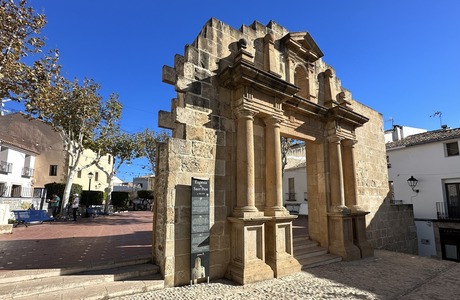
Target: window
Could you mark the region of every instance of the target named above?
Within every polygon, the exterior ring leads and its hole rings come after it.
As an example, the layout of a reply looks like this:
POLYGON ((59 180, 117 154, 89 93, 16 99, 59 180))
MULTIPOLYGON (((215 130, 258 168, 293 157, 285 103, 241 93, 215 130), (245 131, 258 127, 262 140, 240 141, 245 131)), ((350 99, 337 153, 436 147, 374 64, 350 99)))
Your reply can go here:
POLYGON ((50 165, 49 176, 57 176, 57 167, 59 166, 55 165, 50 165))
POLYGON ((111 157, 112 156, 108 155, 108 163, 110 166, 111 162, 111 157))
POLYGON ((457 141, 455 142, 445 143, 445 146, 446 156, 458 156, 460 154, 459 151, 458 143, 457 141))
POLYGON ((447 205, 448 210, 448 214, 449 218, 460 218, 460 183, 447 183, 445 184, 447 205))
POLYGON ((81 174, 81 170, 77 172, 77 178, 81 178, 82 172, 81 174))
POLYGON ((97 172, 95 172, 95 181, 99 181, 99 173, 97 172))
POLYGON ((290 201, 294 201, 296 200, 295 193, 295 178, 288 178, 288 191, 287 200, 290 201))

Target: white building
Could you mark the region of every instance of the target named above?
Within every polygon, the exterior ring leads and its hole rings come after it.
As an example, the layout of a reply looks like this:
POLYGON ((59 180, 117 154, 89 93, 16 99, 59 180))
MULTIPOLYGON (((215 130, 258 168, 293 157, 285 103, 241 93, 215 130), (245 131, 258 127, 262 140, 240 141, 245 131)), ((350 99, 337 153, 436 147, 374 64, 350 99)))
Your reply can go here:
POLYGON ((34 166, 36 153, 27 150, 18 145, 15 145, 1 140, 0 149, 0 191, 2 191, 2 195, 13 197, 22 197, 27 196, 31 197, 33 193, 32 184, 32 180, 34 172, 34 166))
POLYGON ((308 215, 307 183, 306 164, 306 151, 304 143, 292 146, 287 153, 287 162, 283 176, 283 182, 284 204, 285 206, 291 213, 303 215, 308 215))
POLYGON ((460 159, 459 150, 460 128, 454 129, 443 128, 443 129, 410 135, 387 143, 387 152, 389 179, 394 189, 394 197, 396 202, 408 204, 413 204, 414 216, 417 229, 419 255, 439 258, 460 261, 460 159), (417 185, 410 188, 409 181, 417 185))
POLYGON ((21 207, 22 203, 16 200, 27 198, 28 205, 32 204, 31 200, 34 195, 33 182, 35 159, 38 154, 30 147, 28 147, 26 142, 22 142, 20 143, 14 140, 14 138, 3 133, 0 138, 0 198, 7 198, 11 201, 2 201, 2 203, 10 205, 10 209, 29 208, 27 207, 21 207))

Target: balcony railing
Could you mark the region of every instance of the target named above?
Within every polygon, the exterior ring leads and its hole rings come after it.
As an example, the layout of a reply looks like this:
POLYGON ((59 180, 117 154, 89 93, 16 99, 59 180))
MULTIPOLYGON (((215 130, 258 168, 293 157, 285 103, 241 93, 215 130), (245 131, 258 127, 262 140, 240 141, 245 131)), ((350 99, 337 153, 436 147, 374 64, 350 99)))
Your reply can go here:
POLYGON ((34 173, 34 169, 33 168, 25 167, 22 170, 22 177, 33 177, 34 173))
POLYGON ((460 208, 459 206, 449 205, 448 203, 444 202, 436 202, 437 216, 439 220, 454 220, 459 221, 460 219, 460 208))
POLYGON ((5 161, 0 161, 0 173, 11 173, 12 171, 12 163, 9 163, 5 161))
POLYGON ((288 201, 296 201, 296 193, 286 193, 286 197, 285 200, 288 201))
POLYGON ((34 193, 34 188, 17 186, 10 187, 12 186, 1 185, 0 188, 0 197, 7 197, 20 198, 25 197, 30 198, 28 197, 33 197, 34 193))

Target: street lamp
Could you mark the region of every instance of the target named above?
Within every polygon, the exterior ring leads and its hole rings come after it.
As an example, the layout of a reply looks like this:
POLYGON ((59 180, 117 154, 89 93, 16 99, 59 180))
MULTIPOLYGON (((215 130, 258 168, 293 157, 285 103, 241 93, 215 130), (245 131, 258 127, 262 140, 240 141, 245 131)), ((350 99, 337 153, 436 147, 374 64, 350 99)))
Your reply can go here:
POLYGON ((414 192, 418 193, 419 191, 419 190, 414 188, 417 186, 418 180, 412 176, 407 180, 408 185, 411 187, 414 192))
POLYGON ((90 173, 87 174, 89 175, 87 175, 89 179, 89 192, 91 189, 91 179, 92 179, 94 175, 91 171, 90 173))

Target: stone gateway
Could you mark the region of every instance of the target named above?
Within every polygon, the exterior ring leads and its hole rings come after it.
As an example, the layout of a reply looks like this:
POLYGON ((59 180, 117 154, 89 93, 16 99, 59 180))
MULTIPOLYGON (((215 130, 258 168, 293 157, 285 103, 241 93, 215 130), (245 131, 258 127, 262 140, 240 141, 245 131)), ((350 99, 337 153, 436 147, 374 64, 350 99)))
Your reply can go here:
POLYGON ((281 150, 280 137, 291 137, 306 143, 307 174, 309 207, 309 238, 345 260, 353 260, 374 255, 366 229, 382 204, 388 192, 388 184, 382 115, 352 99, 351 93, 341 86, 334 70, 322 60, 323 53, 308 32, 291 32, 272 21, 266 26, 256 22, 237 30, 216 19, 211 19, 205 25, 193 43, 185 46, 185 54, 175 56, 174 67, 163 67, 163 81, 174 86, 178 96, 171 102, 171 112, 159 112, 159 127, 172 129, 172 138, 159 147, 156 175, 155 216, 153 232, 153 258, 162 270, 166 286, 183 285, 190 283, 191 203, 191 177, 209 178, 210 224, 209 248, 210 256, 208 275, 213 279, 225 277, 242 284, 273 278, 300 271, 301 267, 293 255, 292 215, 283 207, 281 150))

